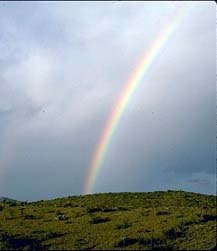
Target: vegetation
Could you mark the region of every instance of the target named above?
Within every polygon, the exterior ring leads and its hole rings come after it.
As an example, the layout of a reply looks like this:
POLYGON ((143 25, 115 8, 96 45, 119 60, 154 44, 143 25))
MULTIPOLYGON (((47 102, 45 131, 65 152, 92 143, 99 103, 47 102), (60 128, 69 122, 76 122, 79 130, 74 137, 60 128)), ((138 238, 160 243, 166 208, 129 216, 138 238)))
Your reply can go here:
POLYGON ((165 192, 159 191, 158 192, 138 193, 113 193, 68 197, 45 201, 31 202, 20 202, 7 200, 0 202, 0 250, 63 250, 82 249, 137 250, 216 250, 216 196, 191 193, 180 191, 169 191, 165 192))

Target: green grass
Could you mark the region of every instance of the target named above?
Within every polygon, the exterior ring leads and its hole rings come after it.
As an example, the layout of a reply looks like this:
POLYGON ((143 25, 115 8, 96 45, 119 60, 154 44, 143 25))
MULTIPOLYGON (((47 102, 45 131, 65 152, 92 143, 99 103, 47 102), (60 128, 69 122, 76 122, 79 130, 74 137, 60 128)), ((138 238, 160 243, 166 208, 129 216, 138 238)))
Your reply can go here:
POLYGON ((7 201, 0 203, 0 250, 59 250, 86 249, 149 250, 210 250, 216 248, 216 196, 191 193, 180 191, 169 191, 165 192, 157 191, 159 192, 139 193, 115 193, 99 194, 61 198, 51 200, 28 203, 7 201))

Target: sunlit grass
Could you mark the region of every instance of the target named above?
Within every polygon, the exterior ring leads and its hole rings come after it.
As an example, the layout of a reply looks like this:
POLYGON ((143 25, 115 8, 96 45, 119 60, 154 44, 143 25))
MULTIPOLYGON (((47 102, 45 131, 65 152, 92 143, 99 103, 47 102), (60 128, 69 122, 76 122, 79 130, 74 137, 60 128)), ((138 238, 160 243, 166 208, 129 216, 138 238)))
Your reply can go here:
POLYGON ((206 250, 214 248, 216 244, 216 197, 180 191, 170 191, 166 192, 140 193, 119 193, 99 194, 73 197, 28 203, 12 203, 7 201, 0 204, 0 250, 27 249, 31 250, 34 249, 66 250, 75 249, 124 249, 122 250, 134 249, 149 250, 154 248, 164 250, 172 249, 189 250, 206 250))

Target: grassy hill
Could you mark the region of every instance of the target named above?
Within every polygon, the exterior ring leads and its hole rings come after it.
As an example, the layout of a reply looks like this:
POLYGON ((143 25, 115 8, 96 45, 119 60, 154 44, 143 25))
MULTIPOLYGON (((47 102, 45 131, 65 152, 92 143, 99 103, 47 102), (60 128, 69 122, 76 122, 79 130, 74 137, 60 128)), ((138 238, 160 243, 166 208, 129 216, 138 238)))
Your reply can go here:
POLYGON ((10 198, 4 197, 0 197, 0 202, 16 202, 16 200, 10 198))
POLYGON ((191 193, 180 191, 168 191, 166 192, 130 193, 111 193, 69 197, 28 203, 22 202, 5 201, 0 203, 0 250, 29 250, 47 250, 98 249, 136 250, 134 249, 147 250, 216 250, 216 196, 191 193))

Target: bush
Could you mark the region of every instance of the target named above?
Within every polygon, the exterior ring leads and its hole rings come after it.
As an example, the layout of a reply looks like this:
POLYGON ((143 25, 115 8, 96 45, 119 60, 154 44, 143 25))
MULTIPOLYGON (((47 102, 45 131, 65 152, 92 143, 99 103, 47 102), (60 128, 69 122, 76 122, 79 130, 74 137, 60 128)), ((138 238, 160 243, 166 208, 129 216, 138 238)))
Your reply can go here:
POLYGON ((103 218, 101 217, 92 217, 91 221, 89 222, 92 224, 97 224, 107 222, 111 220, 107 217, 103 218))
POLYGON ((150 239, 152 238, 147 238, 147 239, 139 237, 138 240, 139 244, 142 245, 156 247, 154 248, 161 246, 159 245, 163 244, 163 240, 162 240, 158 238, 154 238, 150 239))
POLYGON ((165 231, 164 233, 167 239, 173 240, 176 239, 176 230, 173 226, 173 228, 171 228, 165 231))
POLYGON ((157 217, 158 216, 163 215, 170 215, 172 213, 168 211, 162 211, 164 210, 156 212, 157 217))
POLYGON ((38 217, 31 214, 29 215, 24 215, 24 219, 30 220, 37 219, 38 219, 38 217))
POLYGON ((73 222, 69 220, 64 223, 66 224, 71 224, 73 222))
POLYGON ((213 215, 209 214, 211 215, 206 214, 204 215, 203 216, 203 220, 201 221, 205 222, 212 221, 216 221, 217 220, 217 216, 215 215, 213 215))
POLYGON ((4 233, 0 235, 0 243, 5 243, 6 248, 7 246, 6 250, 43 250, 43 246, 41 245, 40 241, 37 240, 32 238, 26 237, 13 236, 8 234, 9 233, 4 233))
POLYGON ((133 224, 126 222, 125 222, 121 224, 117 224, 115 228, 118 229, 125 229, 131 226, 133 224))
POLYGON ((111 212, 118 211, 118 208, 103 208, 102 211, 105 212, 111 212))
POLYGON ((9 202, 8 205, 9 203, 9 207, 14 207, 18 204, 15 202, 9 202))
POLYGON ((102 211, 102 209, 97 207, 86 207, 86 211, 89 213, 92 213, 102 211))
MULTIPOLYGON (((137 243, 144 246, 152 247, 154 251, 155 250, 161 250, 161 248, 163 249, 165 248, 164 247, 159 245, 163 244, 163 240, 162 240, 158 238, 148 238, 146 239, 142 237, 134 238, 125 237, 120 241, 118 242, 116 246, 122 248, 122 247, 126 247, 133 244, 137 243)), ((164 249, 166 250, 168 250, 169 249, 164 249)))
POLYGON ((75 250, 92 250, 94 247, 95 246, 91 247, 86 246, 88 245, 88 241, 84 239, 80 238, 81 239, 76 239, 74 243, 75 250))
POLYGON ((47 234, 46 237, 48 239, 60 237, 64 235, 64 234, 57 232, 51 232, 47 234))
POLYGON ((118 242, 116 246, 120 248, 122 247, 126 247, 130 245, 134 244, 138 242, 139 241, 135 238, 124 237, 123 239, 118 242))
POLYGON ((19 204, 22 206, 24 206, 28 204, 28 202, 20 202, 19 204))
POLYGON ((121 211, 128 211, 128 208, 126 207, 118 207, 118 210, 121 211))
POLYGON ((64 208, 69 207, 73 207, 72 203, 70 201, 69 203, 65 203, 63 206, 64 208))
POLYGON ((64 220, 69 219, 63 214, 58 214, 60 215, 56 215, 55 220, 64 220))
POLYGON ((184 218, 183 219, 183 224, 187 226, 190 225, 199 223, 201 220, 200 218, 194 215, 195 216, 188 216, 184 218))

